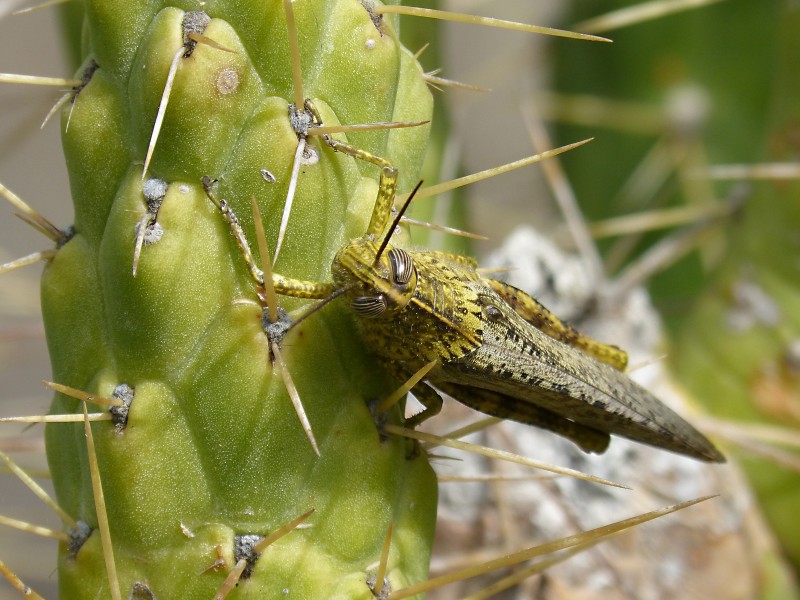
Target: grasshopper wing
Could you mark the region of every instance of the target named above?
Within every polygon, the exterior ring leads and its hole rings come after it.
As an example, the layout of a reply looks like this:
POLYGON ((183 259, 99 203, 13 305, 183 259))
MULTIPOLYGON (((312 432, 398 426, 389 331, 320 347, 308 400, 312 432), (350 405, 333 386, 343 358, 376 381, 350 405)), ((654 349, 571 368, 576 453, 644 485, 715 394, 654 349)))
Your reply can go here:
MULTIPOLYGON (((443 363, 430 374, 429 381, 446 392, 451 385, 490 391, 495 405, 500 406, 499 395, 530 404, 585 428, 616 435, 709 462, 724 462, 724 457, 706 438, 649 392, 628 378, 624 373, 573 346, 557 340, 526 321, 493 290, 482 283, 475 282, 481 288, 478 294, 483 310, 482 345, 463 357, 443 363)), ((504 417, 535 424, 522 410, 515 416, 511 408, 504 417)), ((465 393, 455 395, 458 399, 479 409, 483 398, 478 391, 475 402, 464 401, 465 393)))

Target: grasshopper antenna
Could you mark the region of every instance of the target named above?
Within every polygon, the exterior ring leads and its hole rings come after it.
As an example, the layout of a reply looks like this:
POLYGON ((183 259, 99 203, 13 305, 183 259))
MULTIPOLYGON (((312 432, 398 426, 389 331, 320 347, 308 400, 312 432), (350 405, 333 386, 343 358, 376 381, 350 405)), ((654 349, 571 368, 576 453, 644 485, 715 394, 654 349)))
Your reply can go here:
POLYGON ((373 266, 376 266, 391 237, 398 226, 405 212, 419 189, 423 183, 423 180, 420 180, 408 197, 399 211, 387 232, 376 254, 373 264, 373 266))

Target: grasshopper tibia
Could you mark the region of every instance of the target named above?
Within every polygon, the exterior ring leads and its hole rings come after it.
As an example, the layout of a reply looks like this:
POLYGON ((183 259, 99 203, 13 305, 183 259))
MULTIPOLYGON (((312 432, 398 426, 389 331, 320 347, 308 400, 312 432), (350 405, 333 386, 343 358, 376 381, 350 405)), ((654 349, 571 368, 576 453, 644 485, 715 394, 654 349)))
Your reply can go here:
MULTIPOLYGON (((212 189, 218 181, 204 175, 202 182, 207 196, 218 209, 227 223, 249 270, 251 277, 258 285, 263 287, 264 283, 263 271, 256 265, 245 234, 237 217, 227 200, 217 198, 212 189)), ((306 281, 288 278, 273 273, 272 279, 275 290, 278 294, 307 299, 324 299, 336 291, 336 287, 328 283, 306 281)))

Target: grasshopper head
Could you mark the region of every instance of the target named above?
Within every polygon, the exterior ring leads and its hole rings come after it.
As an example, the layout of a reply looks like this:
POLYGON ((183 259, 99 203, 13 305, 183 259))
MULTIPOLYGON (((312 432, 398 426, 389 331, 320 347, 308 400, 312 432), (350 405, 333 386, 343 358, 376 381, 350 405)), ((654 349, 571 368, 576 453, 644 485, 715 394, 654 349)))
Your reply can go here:
POLYGON ((387 245, 381 255, 376 258, 379 245, 365 237, 353 241, 342 248, 335 256, 332 267, 332 274, 337 287, 353 286, 351 291, 347 294, 351 307, 357 315, 366 318, 372 318, 382 316, 392 316, 405 307, 413 296, 417 282, 417 273, 411 255, 404 250, 387 245))

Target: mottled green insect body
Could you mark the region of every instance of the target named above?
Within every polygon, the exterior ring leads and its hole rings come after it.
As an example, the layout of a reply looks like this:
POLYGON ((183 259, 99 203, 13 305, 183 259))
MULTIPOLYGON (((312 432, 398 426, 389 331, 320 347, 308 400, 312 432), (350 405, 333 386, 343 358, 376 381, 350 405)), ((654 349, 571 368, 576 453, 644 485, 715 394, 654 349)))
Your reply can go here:
MULTIPOLYGON (((570 438, 586 451, 601 452, 607 447, 610 433, 707 461, 725 460, 710 442, 680 417, 618 369, 627 363, 624 352, 590 339, 561 322, 529 296, 501 282, 481 277, 472 259, 447 253, 407 251, 387 245, 376 261, 379 245, 365 237, 349 243, 335 257, 332 270, 337 288, 349 287, 346 297, 359 319, 365 344, 382 359, 388 371, 402 381, 432 360, 439 360, 426 381, 478 411, 543 427, 570 438)), ((409 420, 415 425, 440 410, 434 391, 423 382, 412 388, 427 409, 409 420)))
MULTIPOLYGON (((545 428, 571 440, 587 452, 604 452, 613 434, 706 461, 724 462, 724 458, 705 437, 624 373, 628 356, 620 349, 593 340, 569 326, 527 294, 505 283, 482 277, 473 258, 436 251, 408 251, 388 243, 398 222, 389 225, 395 198, 398 173, 387 161, 341 142, 323 136, 329 147, 380 167, 379 188, 372 217, 364 235, 346 244, 334 257, 331 268, 333 283, 299 281, 273 273, 272 281, 277 293, 302 298, 321 298, 343 295, 359 322, 365 346, 381 359, 387 371, 400 381, 405 381, 433 360, 437 365, 411 390, 426 409, 405 421, 410 428, 438 413, 443 401, 432 385, 479 411, 545 428)), ((263 285, 263 274, 253 263, 244 234, 226 203, 214 198, 206 184, 209 196, 226 218, 255 279, 263 285)))

